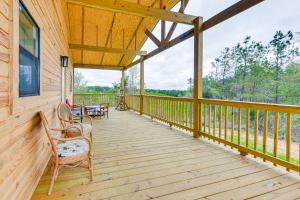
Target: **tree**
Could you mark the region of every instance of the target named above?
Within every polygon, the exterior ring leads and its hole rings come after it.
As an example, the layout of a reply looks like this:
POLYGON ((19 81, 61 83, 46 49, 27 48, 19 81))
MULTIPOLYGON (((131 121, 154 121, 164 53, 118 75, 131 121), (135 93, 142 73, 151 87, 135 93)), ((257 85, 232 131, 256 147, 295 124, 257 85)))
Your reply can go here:
POLYGON ((218 81, 220 85, 220 99, 227 98, 229 93, 226 87, 226 82, 231 74, 232 72, 232 52, 230 48, 226 47, 221 53, 221 55, 217 58, 215 60, 212 64, 213 71, 216 72, 212 75, 215 77, 215 81, 218 81))
POLYGON ((187 79, 188 89, 187 97, 188 96, 192 96, 193 94, 193 77, 192 79, 191 77, 187 79))
POLYGON ((293 34, 290 30, 285 34, 281 31, 277 31, 273 38, 273 40, 269 43, 272 54, 270 58, 271 73, 273 74, 275 78, 274 82, 275 92, 275 103, 279 103, 279 87, 282 81, 282 79, 284 72, 284 67, 285 67, 290 64, 293 59, 297 56, 299 56, 299 53, 298 48, 296 48, 293 42, 293 34))
POLYGON ((84 77, 82 73, 77 71, 75 71, 74 74, 74 92, 77 93, 81 92, 86 88, 87 84, 87 82, 84 77))

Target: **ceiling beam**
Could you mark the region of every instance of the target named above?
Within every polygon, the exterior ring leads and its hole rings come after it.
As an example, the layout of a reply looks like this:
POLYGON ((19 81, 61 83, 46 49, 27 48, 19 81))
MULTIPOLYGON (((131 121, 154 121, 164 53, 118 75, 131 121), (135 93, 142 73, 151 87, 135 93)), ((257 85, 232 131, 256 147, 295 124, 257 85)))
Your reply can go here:
MULTIPOLYGON (((240 1, 219 13, 214 16, 203 23, 201 27, 201 31, 205 31, 215 26, 220 23, 221 23, 234 16, 258 4, 264 1, 265 0, 240 0, 240 1)), ((194 35, 194 28, 192 28, 160 47, 150 52, 146 55, 143 57, 143 61, 150 58, 184 41, 190 38, 194 35)), ((132 63, 125 67, 127 69, 136 65, 142 61, 142 59, 138 59, 132 63)))
POLYGON ((108 65, 92 64, 85 64, 79 63, 75 63, 73 64, 74 68, 78 68, 91 69, 96 69, 111 70, 118 70, 120 71, 124 69, 124 67, 120 66, 108 65))
POLYGON ((190 29, 190 30, 182 34, 168 42, 162 46, 152 51, 146 55, 141 58, 137 60, 125 67, 125 69, 132 67, 138 64, 144 60, 146 60, 174 46, 192 37, 194 33, 194 29, 190 29))
POLYGON ((131 55, 145 55, 148 53, 145 51, 139 51, 127 49, 116 48, 104 47, 93 46, 87 45, 73 44, 69 44, 69 48, 75 50, 82 50, 91 51, 100 52, 111 53, 115 53, 131 55))
POLYGON ((69 3, 71 3, 87 7, 105 10, 131 15, 133 15, 141 17, 148 17, 155 18, 155 19, 168 21, 185 24, 193 25, 193 20, 196 19, 196 16, 170 11, 162 9, 154 8, 135 3, 127 2, 129 1, 119 0, 66 0, 69 3))
POLYGON ((159 46, 160 48, 161 44, 160 40, 156 37, 147 29, 146 29, 145 33, 152 41, 158 48, 159 46))
MULTIPOLYGON (((178 23, 173 22, 165 39, 165 42, 169 42, 178 24, 178 23)), ((189 0, 181 0, 181 6, 179 12, 180 13, 184 13, 185 7, 186 9, 188 2, 189 4, 189 0)))
POLYGON ((265 0, 240 0, 240 1, 234 4, 216 15, 212 17, 203 23, 202 28, 203 32, 204 31, 211 28, 216 25, 223 22, 232 17, 254 6, 264 1, 265 0))

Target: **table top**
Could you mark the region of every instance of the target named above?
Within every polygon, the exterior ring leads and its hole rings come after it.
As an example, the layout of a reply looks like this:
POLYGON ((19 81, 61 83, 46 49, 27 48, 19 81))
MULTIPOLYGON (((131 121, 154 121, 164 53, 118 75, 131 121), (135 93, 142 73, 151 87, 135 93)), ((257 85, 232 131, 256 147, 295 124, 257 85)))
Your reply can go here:
MULTIPOLYGON (((87 108, 94 109, 100 108, 100 105, 90 105, 86 106, 83 107, 87 108)), ((102 109, 104 106, 101 106, 102 109)))

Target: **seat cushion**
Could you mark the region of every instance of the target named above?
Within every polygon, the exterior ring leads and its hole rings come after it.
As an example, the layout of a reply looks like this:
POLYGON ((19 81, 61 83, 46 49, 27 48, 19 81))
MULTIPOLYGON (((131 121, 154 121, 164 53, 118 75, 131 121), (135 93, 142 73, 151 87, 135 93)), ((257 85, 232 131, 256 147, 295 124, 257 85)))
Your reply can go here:
POLYGON ((79 156, 79 155, 87 153, 89 150, 89 146, 85 140, 77 139, 78 140, 73 140, 67 141, 57 144, 57 152, 59 157, 64 157, 79 156))
MULTIPOLYGON (((81 125, 83 130, 83 134, 85 137, 89 137, 92 130, 92 126, 90 124, 84 123, 76 123, 71 125, 77 127, 80 129, 81 129, 81 125)), ((66 130, 68 131, 67 132, 68 136, 80 136, 80 131, 76 128, 70 128, 66 130)))

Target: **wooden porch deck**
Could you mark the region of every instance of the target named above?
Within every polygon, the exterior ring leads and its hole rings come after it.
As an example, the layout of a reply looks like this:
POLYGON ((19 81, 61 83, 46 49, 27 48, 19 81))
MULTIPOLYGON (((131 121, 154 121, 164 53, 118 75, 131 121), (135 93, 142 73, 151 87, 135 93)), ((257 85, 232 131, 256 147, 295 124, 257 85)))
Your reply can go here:
POLYGON ((260 163, 225 148, 221 145, 214 144, 202 139, 194 139, 189 135, 173 129, 131 112, 122 112, 112 111, 108 120, 95 120, 94 131, 94 164, 95 170, 94 181, 90 184, 88 170, 78 168, 65 170, 59 175, 51 196, 46 196, 51 176, 49 171, 45 172, 32 198, 32 199, 117 199, 123 200, 130 199, 142 200, 147 199, 252 199, 295 199, 300 198, 300 180, 298 176, 284 171, 269 164, 260 163))

